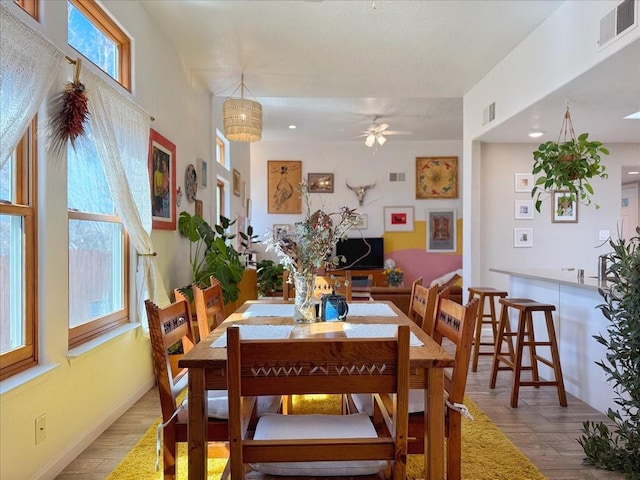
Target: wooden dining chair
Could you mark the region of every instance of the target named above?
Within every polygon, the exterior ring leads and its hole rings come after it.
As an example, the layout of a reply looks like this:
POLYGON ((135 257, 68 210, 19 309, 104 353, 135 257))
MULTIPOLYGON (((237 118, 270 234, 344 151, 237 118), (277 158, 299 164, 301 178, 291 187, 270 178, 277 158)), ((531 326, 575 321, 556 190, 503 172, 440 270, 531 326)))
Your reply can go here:
POLYGON ((404 479, 406 475, 407 425, 407 406, 409 370, 409 326, 403 325, 398 328, 397 338, 315 338, 276 340, 242 340, 237 326, 227 329, 227 356, 230 421, 230 473, 233 480, 244 479, 246 465, 265 475, 330 476, 377 475, 391 465, 393 479, 404 479), (374 395, 374 414, 371 419, 367 414, 343 415, 264 415, 255 423, 255 415, 242 417, 242 406, 260 394, 304 394, 317 393, 340 394, 372 391, 396 396, 396 402, 385 403, 379 394, 374 395))
POLYGON ((335 293, 344 296, 347 301, 352 301, 352 276, 350 271, 335 271, 327 272, 323 275, 316 275, 315 279, 314 296, 318 298, 322 298, 322 295, 335 293))
POLYGON ((439 289, 439 286, 426 287, 419 284, 414 284, 412 288, 411 301, 411 305, 408 316, 412 320, 429 335, 431 334, 430 330, 433 323, 433 318, 436 306, 436 302, 439 289))
POLYGON ((411 295, 408 310, 408 312, 411 312, 412 310, 414 298, 415 288, 418 285, 423 285, 423 276, 416 278, 412 283, 411 295))
MULTIPOLYGON (((191 350, 195 343, 190 317, 188 302, 180 300, 164 308, 160 308, 148 299, 145 303, 148 320, 153 362, 162 415, 163 440, 162 444, 163 474, 165 480, 173 480, 177 477, 176 466, 177 442, 187 442, 187 429, 188 405, 177 400, 187 385, 188 373, 187 369, 181 369, 175 376, 171 371, 168 350, 170 346, 180 342, 185 353, 191 350)), ((219 405, 219 418, 215 418, 216 413, 213 408, 209 410, 208 435, 209 444, 209 456, 228 457, 228 449, 226 443, 228 439, 227 402, 226 391, 218 396, 211 396, 219 405)))
POLYGON ((194 301, 196 313, 199 339, 203 339, 225 319, 223 293, 220 283, 216 278, 211 276, 211 286, 202 288, 194 284, 193 287, 194 301))

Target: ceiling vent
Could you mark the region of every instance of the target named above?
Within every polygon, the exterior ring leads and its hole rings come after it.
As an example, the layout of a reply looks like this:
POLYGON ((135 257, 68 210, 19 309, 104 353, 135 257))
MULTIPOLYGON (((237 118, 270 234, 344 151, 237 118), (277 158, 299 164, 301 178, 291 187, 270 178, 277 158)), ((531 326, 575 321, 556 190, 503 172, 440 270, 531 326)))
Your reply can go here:
POLYGON ((610 44, 613 40, 637 26, 637 0, 625 0, 601 18, 600 23, 600 30, 599 47, 603 48, 610 44))
POLYGON ((495 120, 495 102, 493 102, 487 107, 483 110, 483 125, 485 125, 489 123, 494 120, 495 120))

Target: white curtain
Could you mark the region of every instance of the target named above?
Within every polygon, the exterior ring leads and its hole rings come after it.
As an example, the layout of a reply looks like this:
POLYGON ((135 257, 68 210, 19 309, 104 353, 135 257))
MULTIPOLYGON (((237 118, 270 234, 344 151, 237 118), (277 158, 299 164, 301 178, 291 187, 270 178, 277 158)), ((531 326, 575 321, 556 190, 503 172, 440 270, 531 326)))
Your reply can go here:
POLYGON ((63 53, 40 34, 18 19, 0 2, 0 168, 4 165, 15 149, 20 139, 24 134, 30 121, 32 120, 56 77, 61 66, 65 62, 63 53))
POLYGON ((152 225, 152 214, 150 184, 148 169, 148 147, 150 124, 150 115, 112 87, 105 80, 83 67, 80 78, 85 85, 89 101, 89 119, 97 152, 105 172, 108 184, 113 197, 116 210, 129 234, 131 242, 138 254, 136 281, 137 312, 144 331, 148 333, 148 328, 144 300, 150 299, 162 307, 170 303, 167 293, 157 267, 153 245, 150 236, 152 225))

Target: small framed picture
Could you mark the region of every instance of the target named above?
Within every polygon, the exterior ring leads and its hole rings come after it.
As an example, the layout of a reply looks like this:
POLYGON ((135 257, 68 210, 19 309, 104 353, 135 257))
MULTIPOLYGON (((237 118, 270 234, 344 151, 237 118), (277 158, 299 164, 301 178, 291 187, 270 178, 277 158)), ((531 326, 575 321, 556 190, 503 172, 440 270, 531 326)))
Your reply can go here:
POLYGON ((529 173, 515 173, 515 184, 514 186, 515 192, 531 192, 533 187, 533 175, 529 173))
POLYGON ((514 248, 522 248, 533 247, 533 228, 514 228, 514 248))
POLYGON ((414 206, 404 206, 402 207, 384 207, 384 228, 385 232, 414 232, 414 206))
POLYGON ((203 216, 203 204, 202 200, 195 199, 195 215, 197 215, 201 217, 203 216))
POLYGON ((307 181, 308 187, 310 193, 334 193, 334 173, 308 173, 307 177, 307 181))
POLYGON ((515 210, 514 219, 534 219, 533 204, 533 200, 515 200, 515 210))
POLYGON ((434 210, 436 209, 427 211, 427 251, 446 252, 454 252, 457 250, 456 232, 456 226, 457 218, 456 209, 448 209, 434 210))
POLYGON ((357 214, 358 218, 358 222, 355 226, 356 229, 362 230, 366 230, 368 227, 368 215, 366 214, 357 214))
POLYGON ((208 168, 207 161, 202 159, 197 159, 197 177, 199 181, 199 186, 203 188, 207 188, 208 172, 208 168))
POLYGON ((235 169, 233 169, 233 194, 236 196, 240 197, 241 195, 241 175, 239 171, 235 169))
POLYGON ((565 191, 554 191, 552 197, 553 200, 552 205, 552 223, 577 223, 578 219, 577 213, 578 207, 577 198, 575 194, 565 191))

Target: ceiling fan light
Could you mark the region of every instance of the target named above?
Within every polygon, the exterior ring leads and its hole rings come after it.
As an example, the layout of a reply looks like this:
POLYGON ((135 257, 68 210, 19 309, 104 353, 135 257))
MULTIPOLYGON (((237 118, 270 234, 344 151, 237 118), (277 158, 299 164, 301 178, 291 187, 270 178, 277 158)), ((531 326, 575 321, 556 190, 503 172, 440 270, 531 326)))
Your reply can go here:
POLYGON ((366 146, 371 147, 374 145, 376 138, 373 134, 369 134, 366 138, 365 142, 366 146))
POLYGON ((387 141, 386 137, 382 135, 379 135, 376 137, 379 145, 382 146, 387 141))

